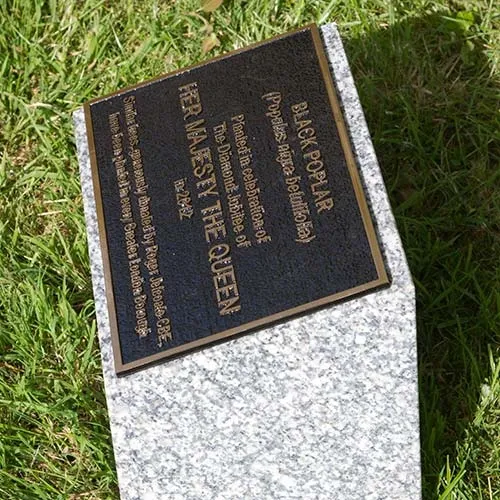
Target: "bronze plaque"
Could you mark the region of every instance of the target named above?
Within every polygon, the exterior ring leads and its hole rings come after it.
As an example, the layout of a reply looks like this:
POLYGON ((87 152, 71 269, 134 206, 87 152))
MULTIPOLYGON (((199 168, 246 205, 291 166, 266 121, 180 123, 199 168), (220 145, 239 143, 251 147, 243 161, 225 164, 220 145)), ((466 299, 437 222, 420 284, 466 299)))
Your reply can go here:
POLYGON ((116 371, 121 373, 161 360, 387 284, 388 279, 317 26, 310 26, 86 103, 85 109, 101 241, 116 371))

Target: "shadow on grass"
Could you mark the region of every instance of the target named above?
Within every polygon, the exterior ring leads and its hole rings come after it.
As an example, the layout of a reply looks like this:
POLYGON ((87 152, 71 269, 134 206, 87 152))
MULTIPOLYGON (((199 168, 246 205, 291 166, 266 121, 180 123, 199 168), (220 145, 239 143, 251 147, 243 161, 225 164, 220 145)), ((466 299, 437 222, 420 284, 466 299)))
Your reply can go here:
MULTIPOLYGON (((482 383, 489 374, 488 346, 495 343, 494 333, 499 323, 496 291, 499 250, 499 200, 494 188, 500 181, 498 169, 499 143, 493 140, 498 131, 497 98, 499 87, 491 76, 480 20, 435 14, 427 17, 410 19, 385 29, 379 29, 360 38, 345 37, 346 48, 374 142, 417 289, 421 432, 424 499, 438 498, 438 476, 449 456, 451 465, 457 459, 467 424, 474 418, 482 383)), ((469 479, 485 492, 487 478, 478 478, 475 471, 469 479)))

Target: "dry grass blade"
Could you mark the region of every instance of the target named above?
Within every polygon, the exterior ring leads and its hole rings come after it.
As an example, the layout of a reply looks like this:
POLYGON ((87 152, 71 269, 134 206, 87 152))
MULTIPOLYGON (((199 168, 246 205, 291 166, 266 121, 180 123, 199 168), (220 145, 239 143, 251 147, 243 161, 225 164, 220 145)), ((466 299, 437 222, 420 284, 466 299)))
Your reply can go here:
POLYGON ((202 53, 203 55, 207 53, 217 46, 219 46, 220 42, 216 35, 212 33, 203 40, 202 45, 202 53))
POLYGON ((202 9, 206 12, 212 12, 219 8, 223 2, 223 0, 202 0, 202 9))

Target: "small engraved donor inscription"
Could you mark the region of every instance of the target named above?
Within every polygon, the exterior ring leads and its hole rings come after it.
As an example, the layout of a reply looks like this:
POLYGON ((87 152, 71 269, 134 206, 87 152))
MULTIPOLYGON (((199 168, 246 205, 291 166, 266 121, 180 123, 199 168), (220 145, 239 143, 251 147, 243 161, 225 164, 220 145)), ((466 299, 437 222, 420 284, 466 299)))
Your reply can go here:
POLYGON ((352 149, 317 26, 311 25, 200 65, 179 71, 87 103, 85 109, 104 266, 116 372, 127 372, 340 300, 387 285, 389 281, 361 185, 352 149))

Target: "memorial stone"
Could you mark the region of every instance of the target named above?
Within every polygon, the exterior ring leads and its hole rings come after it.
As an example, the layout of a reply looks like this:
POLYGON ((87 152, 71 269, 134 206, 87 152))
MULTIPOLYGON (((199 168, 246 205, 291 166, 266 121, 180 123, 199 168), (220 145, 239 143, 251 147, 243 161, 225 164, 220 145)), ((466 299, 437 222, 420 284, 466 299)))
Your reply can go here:
POLYGON ((341 499, 420 498, 420 480, 414 289, 358 97, 336 26, 332 24, 318 28, 312 25, 195 66, 93 100, 74 114, 105 385, 121 498, 125 500, 214 498, 220 499, 307 498, 341 499))

